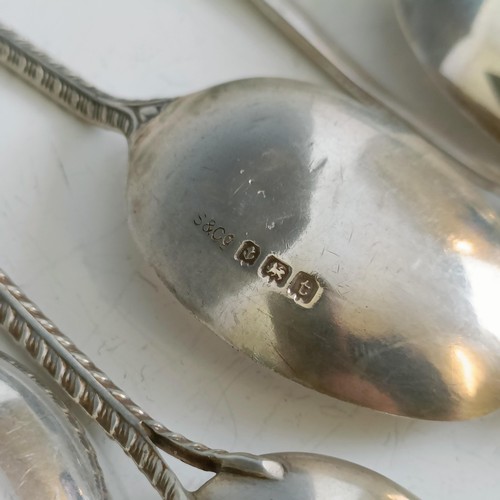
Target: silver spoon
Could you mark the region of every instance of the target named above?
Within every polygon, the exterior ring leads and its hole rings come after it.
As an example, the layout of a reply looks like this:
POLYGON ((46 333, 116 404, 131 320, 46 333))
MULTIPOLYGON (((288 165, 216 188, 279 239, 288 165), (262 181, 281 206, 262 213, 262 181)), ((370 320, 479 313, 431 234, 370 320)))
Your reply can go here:
POLYGON ((42 313, 15 285, 0 269, 0 324, 47 372, 123 449, 131 458, 162 497, 168 500, 241 500, 268 499, 327 500, 333 497, 345 500, 381 499, 390 500, 416 499, 413 495, 386 478, 367 469, 345 461, 321 455, 302 453, 276 453, 260 456, 209 449, 167 429, 134 403, 65 336, 42 313), (194 493, 186 491, 161 457, 160 449, 197 468, 214 472, 215 476, 194 493))
POLYGON ((431 71, 442 88, 453 96, 466 111, 475 116, 480 123, 500 140, 500 0, 442 0, 438 2, 431 0, 396 0, 400 21, 413 49, 426 68, 431 71))
POLYGON ((95 452, 86 437, 82 428, 66 407, 56 400, 50 392, 38 382, 34 376, 25 370, 11 358, 0 352, 0 498, 12 500, 54 499, 62 500, 109 499, 95 452))
POLYGON ((342 399, 387 412, 429 419, 465 419, 495 410, 500 404, 500 314, 490 298, 500 295, 499 199, 490 197, 467 178, 462 167, 408 130, 393 115, 369 111, 341 95, 288 80, 256 79, 228 83, 186 97, 141 103, 119 100, 99 92, 74 77, 7 30, 0 29, 0 62, 81 118, 122 131, 128 138, 130 153, 128 195, 131 230, 145 258, 179 300, 218 335, 259 362, 300 383, 342 399))
MULTIPOLYGON (((425 71, 408 44, 398 21, 394 0, 349 0, 328 0, 252 0, 262 13, 338 85, 362 103, 391 110, 427 140, 459 161, 487 181, 496 186, 500 185, 500 170, 497 163, 500 155, 500 143, 486 130, 478 126, 474 117, 466 115, 454 99, 444 95, 432 76, 425 71)), ((444 16, 435 25, 438 36, 445 32, 451 20, 444 16)), ((449 7, 454 1, 432 3, 432 15, 445 4, 449 7)), ((411 2, 411 10, 417 10, 430 2, 411 2)), ((455 4, 463 6, 464 2, 460 0, 455 4)))

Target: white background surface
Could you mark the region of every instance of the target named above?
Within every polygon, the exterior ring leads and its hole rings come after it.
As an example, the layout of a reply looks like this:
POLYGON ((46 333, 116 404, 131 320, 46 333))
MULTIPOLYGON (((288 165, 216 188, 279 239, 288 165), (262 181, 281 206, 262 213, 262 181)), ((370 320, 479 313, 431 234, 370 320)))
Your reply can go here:
MULTIPOLYGON (((362 464, 392 478, 425 499, 500 498, 500 413, 471 422, 453 423, 422 422, 385 415, 333 400, 292 383, 247 360, 203 327, 162 289, 142 261, 128 232, 124 197, 127 157, 126 142, 119 135, 83 125, 4 71, 0 69, 0 264, 58 325, 137 402, 172 429, 214 447, 259 453, 289 450, 324 453, 362 464)), ((0 0, 0 19, 98 86, 121 97, 139 98, 171 96, 187 93, 223 81, 251 76, 281 76, 332 85, 246 2, 225 0, 85 0, 0 0)), ((156 499, 156 494, 120 449, 105 438, 104 434, 85 418, 81 419, 92 434, 114 500, 156 499)), ((207 475, 170 460, 186 487, 197 487, 207 475)), ((18 349, 2 339, 0 347, 23 359, 18 349)))

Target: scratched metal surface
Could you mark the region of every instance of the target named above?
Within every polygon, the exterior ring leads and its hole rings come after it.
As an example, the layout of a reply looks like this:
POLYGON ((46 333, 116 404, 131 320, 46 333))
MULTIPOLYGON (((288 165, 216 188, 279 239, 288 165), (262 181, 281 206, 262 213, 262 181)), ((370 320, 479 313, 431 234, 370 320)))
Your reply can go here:
MULTIPOLYGON (((325 453, 362 464, 388 476, 425 499, 499 498, 497 475, 500 465, 500 413, 476 421, 456 423, 421 422, 379 414, 322 396, 275 375, 238 354, 196 322, 168 293, 164 292, 140 258, 128 232, 125 208, 125 191, 127 152, 124 140, 116 134, 88 127, 73 119, 4 71, 0 71, 0 263, 44 310, 139 403, 172 428, 211 446, 259 453, 288 450, 325 453)), ((88 0, 84 3, 61 0, 0 0, 0 18, 104 90, 126 97, 174 96, 227 80, 249 76, 283 76, 330 85, 326 78, 243 1, 173 0, 141 0, 140 5, 133 0, 88 0)), ((94 440, 113 498, 153 500, 157 496, 120 450, 82 417, 94 440)), ((197 486, 206 475, 170 461, 186 486, 197 486)), ((17 350, 1 339, 0 346, 22 359, 17 350)))

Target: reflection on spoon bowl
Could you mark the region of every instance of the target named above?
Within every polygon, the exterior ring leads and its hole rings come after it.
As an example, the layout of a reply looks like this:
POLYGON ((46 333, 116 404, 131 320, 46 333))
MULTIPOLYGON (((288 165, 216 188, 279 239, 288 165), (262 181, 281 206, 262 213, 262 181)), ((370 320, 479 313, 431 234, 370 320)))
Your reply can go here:
POLYGON ((108 495, 103 480, 102 473, 93 450, 82 429, 75 419, 69 415, 67 408, 56 402, 48 391, 37 383, 34 377, 22 369, 11 359, 0 352, 0 498, 15 500, 51 499, 70 500, 95 499, 107 499, 108 495))
POLYGON ((415 52, 422 62, 436 77, 443 89, 452 94, 466 111, 474 115, 484 128, 500 139, 500 0, 441 0, 437 2, 433 0, 397 0, 400 21, 415 52))
POLYGON ((130 153, 128 192, 130 227, 144 257, 175 296, 215 333, 257 361, 290 378, 319 391, 364 406, 401 415, 442 420, 471 418, 495 410, 500 404, 500 324, 498 308, 482 298, 499 295, 500 233, 498 199, 486 201, 484 192, 467 178, 462 166, 419 137, 391 114, 368 109, 342 95, 299 82, 275 79, 252 79, 227 83, 185 97, 140 102, 120 100, 97 91, 39 53, 8 30, 0 28, 0 62, 75 114, 95 124, 116 128, 127 135, 130 153))
POLYGON ((194 494, 196 500, 234 500, 276 499, 325 500, 335 498, 346 500, 416 500, 416 497, 388 479, 365 468, 342 460, 321 455, 300 453, 279 453, 261 457, 283 464, 286 471, 284 479, 272 481, 243 476, 237 473, 223 472, 207 483, 194 494))
POLYGON ((431 419, 459 419, 480 415, 496 409, 499 403, 500 333, 499 310, 483 297, 497 296, 491 287, 499 287, 500 231, 498 212, 484 199, 483 192, 462 174, 458 165, 400 124, 334 93, 291 81, 258 79, 230 83, 179 99, 132 135, 128 191, 131 230, 144 256, 180 301, 217 334, 258 361, 299 382, 339 398, 392 413, 431 419))

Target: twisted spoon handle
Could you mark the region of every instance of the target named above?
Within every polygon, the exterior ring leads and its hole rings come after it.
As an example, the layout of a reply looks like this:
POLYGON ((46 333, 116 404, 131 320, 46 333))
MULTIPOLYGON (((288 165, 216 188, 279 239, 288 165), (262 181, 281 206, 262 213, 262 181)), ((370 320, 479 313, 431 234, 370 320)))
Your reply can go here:
POLYGON ((201 444, 192 442, 183 436, 173 432, 152 418, 138 406, 81 352, 29 299, 0 268, 0 322, 10 334, 51 376, 65 391, 74 400, 122 447, 161 495, 168 500, 184 500, 192 497, 182 487, 177 478, 164 462, 157 447, 195 467, 214 472, 231 469, 243 475, 274 479, 281 479, 283 472, 282 464, 256 456, 242 453, 230 453, 220 450, 213 450, 201 444))
POLYGON ((52 60, 29 43, 21 39, 17 34, 0 24, 0 63, 44 94, 82 120, 102 127, 116 129, 128 137, 142 124, 158 113, 171 99, 157 99, 149 101, 132 101, 117 99, 93 87, 83 80, 71 73, 68 69, 52 60))
POLYGON ((80 405, 131 458, 162 497, 168 500, 185 500, 190 499, 174 474, 164 462, 159 452, 151 441, 147 431, 141 427, 143 412, 131 402, 129 398, 115 386, 108 379, 69 339, 62 334, 14 284, 0 269, 0 322, 15 341, 22 345, 32 358, 36 360, 64 390, 68 395, 80 405))

